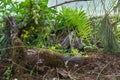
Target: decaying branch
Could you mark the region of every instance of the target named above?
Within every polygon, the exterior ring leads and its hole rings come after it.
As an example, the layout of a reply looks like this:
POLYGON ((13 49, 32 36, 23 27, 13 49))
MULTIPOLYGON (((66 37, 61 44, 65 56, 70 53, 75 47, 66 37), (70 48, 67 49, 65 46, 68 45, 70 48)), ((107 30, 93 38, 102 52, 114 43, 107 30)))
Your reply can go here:
POLYGON ((23 73, 23 69, 20 67, 21 66, 24 67, 26 66, 27 62, 26 63, 27 59, 26 57, 27 57, 26 49, 22 41, 19 39, 18 34, 19 32, 17 28, 17 25, 16 25, 14 20, 12 19, 14 18, 9 16, 5 18, 6 24, 4 28, 3 26, 3 32, 9 41, 10 45, 11 46, 7 46, 12 48, 8 49, 11 51, 11 55, 12 61, 13 62, 15 70, 15 72, 22 73, 23 73), (23 47, 18 47, 21 46, 23 47), (14 63, 16 63, 15 65, 14 63), (17 65, 16 64, 19 64, 17 65), (21 65, 19 66, 18 65, 21 65))
POLYGON ((12 52, 10 48, 12 47, 12 43, 10 42, 12 42, 11 37, 11 31, 16 30, 15 34, 18 34, 18 30, 14 22, 12 17, 3 17, 3 18, 5 22, 4 27, 3 26, 2 31, 4 35, 6 42, 6 46, 5 47, 9 49, 6 49, 6 53, 8 53, 9 58, 12 54, 12 52))

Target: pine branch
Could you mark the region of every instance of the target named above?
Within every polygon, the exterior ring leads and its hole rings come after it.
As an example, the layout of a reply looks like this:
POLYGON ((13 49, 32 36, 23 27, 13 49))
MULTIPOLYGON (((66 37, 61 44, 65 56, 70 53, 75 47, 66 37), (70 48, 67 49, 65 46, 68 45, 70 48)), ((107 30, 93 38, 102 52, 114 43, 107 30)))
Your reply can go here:
POLYGON ((69 0, 71 1, 66 1, 62 3, 49 7, 49 8, 53 8, 66 4, 74 2, 83 1, 92 1, 90 0, 69 0))

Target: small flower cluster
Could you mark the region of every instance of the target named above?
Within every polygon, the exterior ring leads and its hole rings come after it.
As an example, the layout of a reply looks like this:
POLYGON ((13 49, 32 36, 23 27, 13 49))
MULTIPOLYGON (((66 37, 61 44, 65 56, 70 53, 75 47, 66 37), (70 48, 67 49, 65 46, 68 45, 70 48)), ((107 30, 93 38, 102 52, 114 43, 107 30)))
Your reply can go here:
POLYGON ((82 53, 84 52, 79 52, 78 49, 72 49, 72 54, 77 55, 79 54, 85 56, 83 57, 88 58, 91 57, 87 54, 82 53))
POLYGON ((24 39, 28 38, 28 36, 29 32, 27 30, 23 30, 24 34, 23 34, 20 36, 24 39))
POLYGON ((29 26, 31 27, 27 30, 23 29, 25 30, 22 30, 23 34, 21 34, 21 38, 26 39, 30 36, 28 35, 30 35, 34 32, 38 32, 37 31, 34 26, 29 26))
POLYGON ((53 51, 57 48, 55 46, 51 46, 50 49, 52 51, 53 51))
POLYGON ((56 48, 61 47, 61 44, 60 43, 56 44, 58 45, 52 46, 50 48, 51 51, 55 51, 56 48))
POLYGON ((72 53, 75 54, 79 53, 78 52, 78 49, 72 49, 72 53))
POLYGON ((87 55, 84 55, 85 58, 89 58, 90 56, 86 54, 87 55))

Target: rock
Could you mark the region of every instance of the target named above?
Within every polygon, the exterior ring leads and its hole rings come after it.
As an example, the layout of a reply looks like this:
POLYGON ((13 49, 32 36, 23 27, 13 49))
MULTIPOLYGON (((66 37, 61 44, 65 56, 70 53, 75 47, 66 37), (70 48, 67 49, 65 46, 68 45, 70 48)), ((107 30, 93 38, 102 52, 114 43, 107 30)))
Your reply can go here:
POLYGON ((65 66, 76 66, 74 65, 82 66, 83 62, 84 64, 85 57, 83 56, 73 57, 75 56, 66 56, 63 60, 65 64, 65 66))

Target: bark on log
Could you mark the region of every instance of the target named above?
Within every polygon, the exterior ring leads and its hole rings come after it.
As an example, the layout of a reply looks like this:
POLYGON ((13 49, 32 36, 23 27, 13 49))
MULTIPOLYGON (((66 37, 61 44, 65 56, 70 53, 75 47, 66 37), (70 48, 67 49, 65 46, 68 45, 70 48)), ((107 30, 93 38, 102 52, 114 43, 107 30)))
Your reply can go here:
POLYGON ((76 57, 74 56, 65 56, 62 54, 53 52, 47 49, 43 49, 39 48, 38 49, 30 50, 27 51, 28 59, 27 58, 28 62, 28 66, 32 68, 33 66, 38 65, 40 68, 40 66, 44 66, 53 67, 51 68, 55 67, 59 67, 74 66, 75 65, 82 66, 83 62, 84 64, 85 57, 81 56, 76 57))

